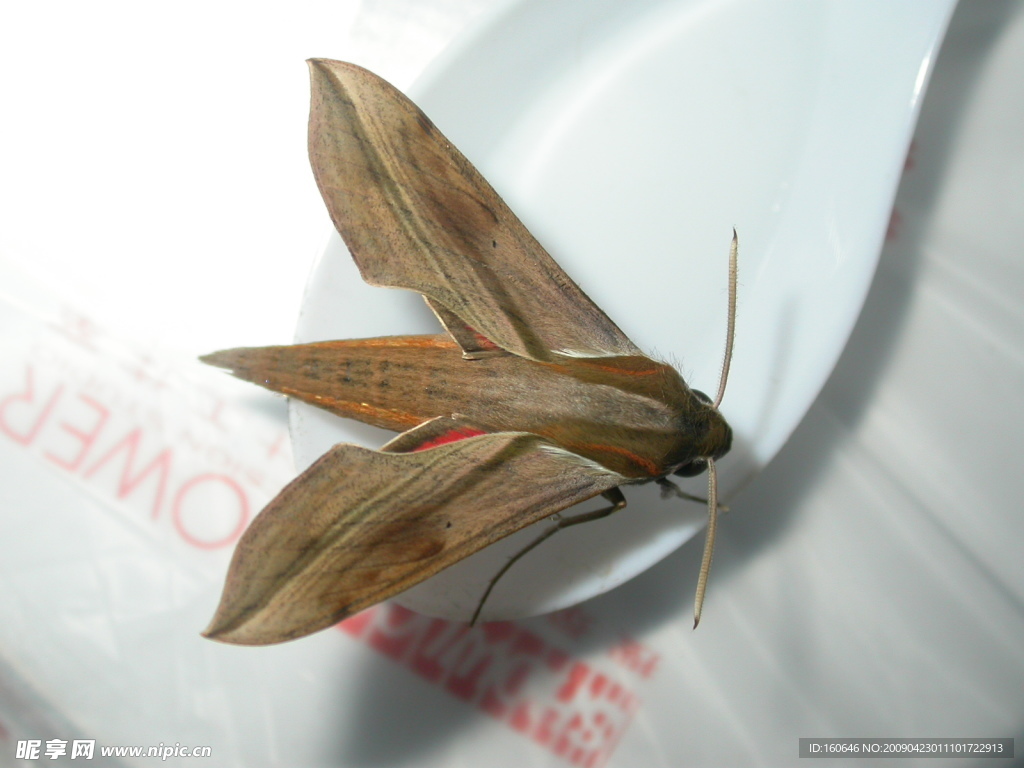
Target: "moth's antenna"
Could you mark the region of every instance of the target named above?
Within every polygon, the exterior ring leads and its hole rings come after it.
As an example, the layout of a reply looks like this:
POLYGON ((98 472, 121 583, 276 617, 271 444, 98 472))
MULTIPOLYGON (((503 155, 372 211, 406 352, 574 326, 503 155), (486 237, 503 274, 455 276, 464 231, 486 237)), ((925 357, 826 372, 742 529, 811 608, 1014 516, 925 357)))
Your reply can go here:
MULTIPOLYGON (((705 592, 713 555, 717 525, 718 503, 717 473, 713 458, 707 459, 709 520, 707 526, 705 543, 695 600, 693 629, 699 624, 705 592)), ((717 410, 723 400, 732 357, 735 328, 738 258, 738 237, 734 228, 729 260, 728 305, 727 337, 725 351, 718 391, 712 407, 717 410)))
POLYGON ((717 473, 713 459, 708 459, 707 464, 709 491, 708 490, 709 518, 706 533, 705 545, 703 553, 695 600, 693 629, 699 624, 706 587, 713 555, 717 525, 717 473))
POLYGON ((735 229, 733 229, 733 236, 731 244, 729 262, 728 300, 727 331, 725 352, 721 372, 718 392, 713 404, 715 409, 718 409, 724 397, 732 357, 735 329, 738 258, 738 237, 735 229))

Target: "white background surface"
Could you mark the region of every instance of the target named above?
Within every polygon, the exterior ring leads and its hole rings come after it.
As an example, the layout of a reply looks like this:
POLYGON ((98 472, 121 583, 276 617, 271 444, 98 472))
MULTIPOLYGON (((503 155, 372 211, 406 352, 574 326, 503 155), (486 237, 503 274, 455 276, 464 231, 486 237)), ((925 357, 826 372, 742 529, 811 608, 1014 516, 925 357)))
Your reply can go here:
MULTIPOLYGON (((799 736, 1013 736, 1024 750, 1024 590, 1019 453, 1022 382, 1019 245, 1022 240, 1024 13, 1019 3, 966 2, 955 17, 924 110, 890 241, 853 338, 825 389, 774 464, 731 502, 736 511, 723 521, 708 610, 699 633, 686 628, 700 546, 689 545, 631 583, 584 606, 602 627, 574 652, 597 655, 623 633, 639 638, 663 658, 659 673, 643 691, 643 705, 611 760, 612 765, 794 765, 799 736)), ((428 56, 473 13, 466 5, 299 4, 288 7, 182 4, 167 8, 111 4, 18 6, 0 24, 0 82, 4 109, 0 147, 0 241, 6 257, 125 337, 189 354, 223 346, 289 341, 306 274, 328 226, 304 157, 307 90, 304 57, 323 54, 364 62, 404 87, 428 56)), ((84 736, 112 743, 211 743, 217 765, 561 765, 560 759, 363 647, 332 635, 258 652, 214 646, 195 635, 212 610, 219 584, 166 569, 129 534, 105 531, 100 510, 84 514, 73 492, 52 484, 53 470, 4 446, 2 508, 5 595, 0 646, 5 667, 0 765, 13 764, 10 739, 84 736), (81 542, 119 537, 119 557, 100 561, 81 542), (115 619, 89 623, 102 610, 115 619)), ((3 327, 9 345, 22 326, 3 327)))

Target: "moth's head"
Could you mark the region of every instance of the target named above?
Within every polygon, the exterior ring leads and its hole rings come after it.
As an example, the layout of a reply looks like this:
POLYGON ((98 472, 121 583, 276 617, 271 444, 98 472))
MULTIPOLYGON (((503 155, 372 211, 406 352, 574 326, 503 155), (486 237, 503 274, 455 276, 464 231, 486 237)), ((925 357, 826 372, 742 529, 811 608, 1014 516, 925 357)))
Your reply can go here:
POLYGON ((672 473, 677 476, 688 477, 699 475, 707 470, 707 459, 717 460, 730 451, 732 440, 732 430, 712 401, 705 393, 699 390, 691 390, 697 402, 695 403, 696 417, 692 420, 699 425, 700 436, 695 457, 679 465, 672 473))

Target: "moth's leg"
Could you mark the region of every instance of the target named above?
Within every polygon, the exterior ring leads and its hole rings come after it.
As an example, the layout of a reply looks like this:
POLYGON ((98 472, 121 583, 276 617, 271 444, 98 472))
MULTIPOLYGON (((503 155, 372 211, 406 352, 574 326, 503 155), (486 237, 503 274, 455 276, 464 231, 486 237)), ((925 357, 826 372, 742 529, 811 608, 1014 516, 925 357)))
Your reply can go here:
MULTIPOLYGON (((655 482, 660 486, 662 499, 666 499, 672 496, 675 496, 682 499, 699 503, 705 506, 709 503, 707 498, 695 495, 682 490, 676 483, 666 478, 658 478, 655 482)), ((718 504, 718 510, 722 512, 730 512, 728 505, 718 504)))
POLYGON ((614 487, 600 494, 607 500, 612 502, 611 506, 567 518, 561 518, 552 526, 535 540, 517 553, 502 567, 490 581, 470 621, 470 627, 475 624, 492 590, 503 575, 521 558, 559 531, 578 524, 594 521, 608 516, 626 507, 627 503, 624 495, 618 487, 614 487))

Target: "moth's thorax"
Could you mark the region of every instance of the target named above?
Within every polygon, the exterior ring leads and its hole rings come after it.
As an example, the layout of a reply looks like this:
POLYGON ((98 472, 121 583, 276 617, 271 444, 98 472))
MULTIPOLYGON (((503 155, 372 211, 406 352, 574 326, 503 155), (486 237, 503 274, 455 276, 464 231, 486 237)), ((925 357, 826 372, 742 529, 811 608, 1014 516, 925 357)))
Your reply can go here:
POLYGON ((732 437, 729 425, 703 394, 689 388, 677 371, 669 365, 640 356, 567 359, 555 364, 538 364, 557 371, 553 390, 561 394, 562 406, 551 410, 550 414, 563 416, 535 426, 536 431, 557 441, 568 448, 632 478, 647 479, 669 475, 681 466, 695 464, 706 458, 718 458, 729 450, 732 437), (576 397, 579 414, 564 403, 568 380, 582 385, 576 397), (590 415, 580 420, 584 409, 590 415))

